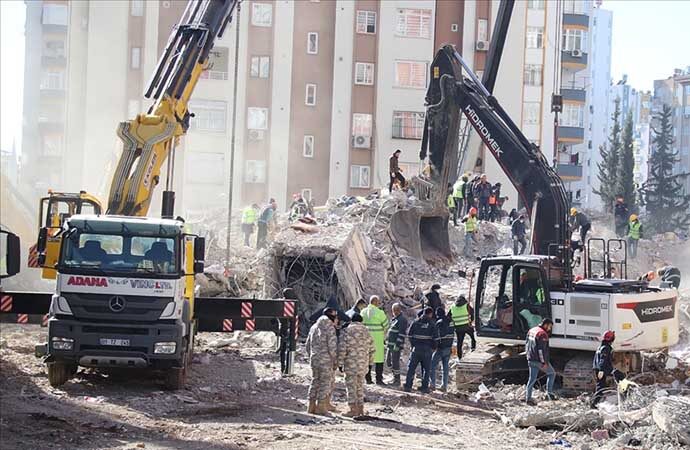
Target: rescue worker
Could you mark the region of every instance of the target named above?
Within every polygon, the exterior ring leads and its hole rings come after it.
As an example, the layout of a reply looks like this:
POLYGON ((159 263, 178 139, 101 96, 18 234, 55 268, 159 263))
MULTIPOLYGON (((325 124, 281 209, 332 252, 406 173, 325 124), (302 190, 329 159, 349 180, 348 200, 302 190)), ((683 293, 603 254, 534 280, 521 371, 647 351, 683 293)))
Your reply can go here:
POLYGON ((570 232, 572 233, 579 230, 581 247, 586 244, 586 236, 591 228, 591 223, 587 216, 573 207, 570 210, 570 220, 569 218, 570 232))
POLYGON ((469 335, 471 342, 471 349, 473 352, 476 348, 476 342, 473 328, 471 324, 473 313, 473 309, 467 301, 464 295, 459 295, 453 306, 452 305, 449 312, 452 318, 452 322, 457 340, 457 354, 458 360, 462 359, 464 339, 466 335, 469 335))
POLYGON ((489 200, 491 195, 492 190, 492 186, 487 180, 486 174, 482 174, 480 179, 478 183, 473 187, 474 191, 474 196, 478 203, 478 216, 479 220, 488 220, 490 212, 489 200))
POLYGON ((352 316, 350 325, 343 331, 338 348, 338 365, 344 371, 349 411, 344 415, 352 417, 364 415, 363 407, 364 399, 364 378, 370 366, 374 361, 375 347, 374 342, 367 328, 362 322, 363 318, 360 314, 356 313, 352 316))
POLYGON ((474 207, 476 203, 477 199, 474 194, 474 189, 475 185, 479 183, 480 177, 479 175, 475 175, 474 178, 465 185, 465 190, 466 210, 465 214, 469 214, 470 209, 474 207))
POLYGON ((337 352, 336 323, 337 315, 336 311, 330 308, 325 308, 322 315, 310 329, 305 348, 309 357, 312 374, 312 378, 308 393, 309 402, 308 413, 315 414, 326 414, 331 393, 332 383, 332 375, 337 363, 337 352))
POLYGON ((454 191, 450 190, 447 197, 447 206, 449 211, 449 215, 452 220, 453 218, 454 224, 454 226, 457 226, 457 218, 456 220, 457 215, 456 211, 457 207, 454 196, 453 197, 453 192, 454 191))
POLYGON ((389 159, 389 174, 390 178, 389 187, 389 192, 392 192, 393 186, 397 181, 400 189, 403 189, 405 186, 405 179, 402 174, 402 170, 399 166, 399 157, 401 153, 401 149, 397 149, 391 156, 389 159))
POLYGON ((639 278, 639 279, 643 281, 651 282, 660 275, 661 282, 666 283, 677 290, 680 286, 681 278, 680 270, 676 266, 669 265, 670 266, 665 266, 655 271, 651 271, 639 278))
MULTIPOLYGON (((379 296, 372 295, 369 301, 369 305, 361 311, 364 325, 367 327, 374 341, 376 349, 373 362, 375 367, 376 384, 381 385, 385 385, 383 378, 383 373, 385 357, 385 335, 389 326, 389 321, 384 311, 380 308, 381 302, 379 296)), ((368 384, 372 384, 371 371, 371 366, 366 375, 366 380, 368 384)))
POLYGON ((259 208, 258 204, 254 204, 243 209, 241 223, 241 228, 244 234, 244 242, 245 246, 250 246, 250 240, 252 233, 253 235, 255 225, 257 221, 257 216, 259 208))
POLYGON ((408 334, 412 349, 409 360, 404 388, 406 392, 410 393, 417 366, 421 364, 422 368, 422 381, 421 392, 428 393, 429 380, 433 349, 436 347, 438 339, 438 333, 433 319, 434 315, 432 308, 426 307, 423 315, 411 324, 408 334))
POLYGON ((492 188, 491 195, 489 199, 490 213, 489 221, 494 222, 497 220, 500 220, 500 216, 501 196, 501 183, 497 181, 492 188))
POLYGON ((400 303, 394 303, 391 308, 393 315, 387 337, 387 344, 386 365, 392 370, 393 376, 392 384, 399 387, 401 383, 400 374, 400 359, 401 353, 404 347, 405 337, 408 328, 408 324, 406 319, 402 313, 402 308, 400 303))
POLYGON ((525 217, 521 214, 517 219, 512 222, 511 227, 511 231, 513 242, 513 255, 524 254, 524 253, 527 246, 526 235, 525 217), (520 247, 518 252, 518 243, 520 247))
POLYGON ((526 402, 529 404, 534 404, 532 397, 532 391, 538 377, 539 371, 544 371, 547 376, 547 394, 550 400, 556 398, 553 392, 554 382, 555 384, 556 372, 550 363, 549 350, 549 339, 553 326, 553 321, 548 318, 544 318, 539 325, 529 330, 526 340, 526 353, 529 369, 529 378, 526 389, 526 402))
POLYGON ((631 214, 629 219, 627 239, 630 252, 630 256, 633 260, 637 257, 637 250, 639 241, 643 236, 643 229, 638 217, 636 214, 631 214))
POLYGON ((627 220, 629 216, 629 209, 622 196, 616 196, 616 202, 614 208, 614 217, 616 233, 619 238, 623 238, 626 234, 627 226, 627 220))
POLYGON ((348 310, 347 310, 345 314, 351 319, 354 315, 355 314, 361 314, 361 311, 365 308, 367 304, 365 299, 361 298, 359 298, 353 307, 348 310))
POLYGON ((269 223, 275 223, 274 215, 277 208, 277 203, 275 199, 271 198, 268 204, 262 210, 259 216, 257 221, 258 225, 257 240, 257 249, 265 248, 268 231, 269 223))
POLYGON ((294 193, 293 196, 293 201, 289 209, 289 217, 290 223, 308 214, 308 206, 301 194, 302 193, 294 193))
MULTIPOLYGON (((289 369, 288 361, 290 349, 289 342, 289 330, 290 328, 288 319, 281 318, 278 323, 279 325, 279 345, 278 352, 280 356, 281 370, 281 374, 287 374, 289 369)), ((285 288, 282 292, 283 299, 294 300, 298 300, 296 293, 292 288, 285 288)))
POLYGON ((442 287, 436 283, 431 286, 430 291, 425 294, 423 307, 431 307, 435 311, 439 307, 443 307, 443 302, 441 299, 439 291, 442 287))
POLYGON ((473 248, 473 244, 478 242, 477 241, 476 235, 478 231, 477 208, 471 207, 469 213, 461 220, 465 225, 465 244, 463 249, 463 253, 466 258, 470 258, 472 256, 473 248))
POLYGON ((625 375, 613 366, 613 352, 612 345, 615 339, 615 332, 611 330, 607 330, 602 336, 600 345, 593 358, 593 369, 596 382, 596 389, 590 403, 593 408, 601 401, 607 384, 607 378, 612 375, 617 382, 624 379, 625 375))
POLYGON ((447 392, 449 373, 449 362, 451 354, 451 350, 455 336, 454 331, 453 323, 451 322, 452 312, 446 314, 443 308, 439 307, 436 311, 436 316, 437 320, 435 325, 438 331, 438 344, 436 349, 432 356, 430 375, 430 390, 436 390, 436 371, 439 363, 442 363, 442 382, 441 391, 447 392))
POLYGON ((455 209, 453 214, 453 218, 454 226, 458 227, 457 221, 459 215, 463 214, 464 210, 464 206, 465 186, 468 181, 468 177, 467 174, 463 174, 455 183, 453 186, 453 196, 455 205, 455 209))

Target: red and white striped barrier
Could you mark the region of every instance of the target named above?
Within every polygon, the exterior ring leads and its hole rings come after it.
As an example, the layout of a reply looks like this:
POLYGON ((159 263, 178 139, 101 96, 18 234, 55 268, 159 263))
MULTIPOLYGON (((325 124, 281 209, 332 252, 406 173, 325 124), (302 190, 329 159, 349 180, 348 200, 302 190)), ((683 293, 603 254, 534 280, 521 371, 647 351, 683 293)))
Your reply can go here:
POLYGON ((40 266, 38 262, 38 255, 37 244, 33 244, 29 249, 28 256, 28 262, 27 264, 29 268, 39 268, 40 266))
POLYGON ((22 324, 28 324, 29 320, 29 315, 27 314, 18 314, 17 317, 17 323, 22 324))
POLYGON ((286 317, 294 317, 295 313, 295 302, 284 302, 283 307, 283 316, 286 317))
POLYGON ((46 314, 42 317, 41 323, 41 327, 46 327, 48 326, 49 316, 50 315, 46 314))
POLYGON ((2 295, 0 298, 0 312, 10 312, 12 309, 12 296, 8 295, 2 295))
POLYGON ((253 315, 253 307, 252 302, 242 302, 241 305, 241 317, 244 318, 251 318, 253 315))
POLYGON ((232 332, 233 330, 233 326, 232 319, 224 319, 223 322, 223 331, 226 332, 232 332))
POLYGON ((245 331, 255 331, 256 326, 255 325, 255 321, 253 320, 246 320, 245 323, 245 331))

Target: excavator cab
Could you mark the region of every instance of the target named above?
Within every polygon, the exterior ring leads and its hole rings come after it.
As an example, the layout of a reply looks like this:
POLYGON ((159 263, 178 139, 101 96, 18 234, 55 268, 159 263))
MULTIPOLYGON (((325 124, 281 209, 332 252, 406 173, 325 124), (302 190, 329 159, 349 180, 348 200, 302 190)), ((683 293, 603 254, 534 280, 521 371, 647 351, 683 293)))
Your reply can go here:
POLYGON ((544 257, 534 256, 525 257, 499 257, 485 258, 482 262, 479 273, 475 301, 475 321, 477 335, 501 339, 524 341, 529 329, 539 324, 543 319, 552 317, 548 281, 543 262, 544 257))
POLYGON ((58 258, 61 240, 60 232, 65 221, 74 214, 90 214, 99 215, 103 211, 98 199, 84 191, 77 193, 60 193, 48 191, 48 196, 41 198, 39 208, 39 230, 37 243, 29 249, 29 267, 42 267, 42 277, 46 279, 56 279, 56 272, 54 268, 58 258))

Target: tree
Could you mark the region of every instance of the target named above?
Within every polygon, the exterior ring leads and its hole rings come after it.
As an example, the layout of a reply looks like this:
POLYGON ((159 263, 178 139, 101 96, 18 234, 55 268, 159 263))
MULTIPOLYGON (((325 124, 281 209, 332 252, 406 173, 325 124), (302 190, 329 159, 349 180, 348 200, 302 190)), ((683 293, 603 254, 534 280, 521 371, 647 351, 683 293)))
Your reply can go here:
POLYGON ((630 210, 634 210, 634 206, 636 202, 636 189, 634 181, 634 159, 633 136, 633 124, 632 113, 629 112, 626 119, 622 137, 622 143, 617 163, 615 182, 615 195, 619 195, 623 197, 630 210))
POLYGON ((608 145, 605 144, 600 146, 599 151, 602 158, 601 162, 597 164, 599 172, 597 176, 600 184, 599 190, 593 190, 595 194, 599 195, 604 205, 607 212, 612 212, 614 200, 617 194, 616 187, 618 161, 621 148, 620 105, 620 98, 616 98, 615 103, 615 108, 611 118, 613 122, 613 127, 610 135, 608 139, 608 145))
POLYGON ((673 137, 672 110, 670 106, 664 104, 662 110, 655 118, 658 122, 658 128, 652 127, 653 136, 652 143, 652 154, 649 161, 649 174, 648 179, 643 188, 645 198, 649 224, 653 230, 659 233, 683 229, 687 230, 690 226, 690 194, 685 193, 681 180, 690 174, 673 174, 673 165, 679 161, 679 152, 673 150, 673 137))

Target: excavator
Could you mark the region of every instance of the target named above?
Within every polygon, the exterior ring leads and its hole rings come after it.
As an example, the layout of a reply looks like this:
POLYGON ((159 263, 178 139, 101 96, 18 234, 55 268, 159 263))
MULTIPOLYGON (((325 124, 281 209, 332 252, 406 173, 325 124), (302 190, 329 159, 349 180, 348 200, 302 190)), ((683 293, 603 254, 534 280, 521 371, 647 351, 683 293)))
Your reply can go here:
POLYGON ((644 281, 627 280, 627 259, 625 243, 619 240, 588 239, 584 279, 576 280, 573 274, 573 259, 567 217, 570 206, 563 183, 538 147, 526 138, 492 93, 514 3, 510 0, 501 1, 483 80, 479 79, 452 45, 444 45, 436 54, 430 68, 430 83, 426 95, 427 115, 420 157, 429 161, 431 175, 422 198, 429 198, 427 205, 398 213, 393 218, 391 226, 395 238, 409 246, 412 253, 449 255, 447 229, 448 217, 444 204, 448 183, 454 181, 459 157, 460 117, 464 116, 515 187, 531 221, 531 255, 492 256, 481 259, 474 298, 474 320, 478 340, 492 344, 488 350, 465 355, 457 366, 458 386, 526 368, 524 347, 527 331, 545 318, 552 318, 554 325, 550 342, 555 366, 563 375, 563 388, 582 389, 592 386, 591 356, 599 344, 599 337, 607 330, 615 330, 617 337, 614 347, 620 368, 631 372, 641 367, 640 352, 668 348, 679 340, 678 293, 675 289, 652 287, 644 281), (591 254, 602 254, 602 259, 591 259, 591 254), (621 278, 611 278, 614 268, 621 278))
MULTIPOLYGON (((48 342, 35 349, 47 364, 49 382, 55 387, 66 383, 76 372, 79 366, 105 368, 148 368, 162 373, 168 389, 179 389, 184 386, 197 331, 276 331, 277 320, 289 326, 290 367, 294 356, 297 327, 297 305, 295 300, 268 300, 225 298, 200 298, 195 295, 195 275, 204 271, 205 239, 192 233, 182 218, 173 216, 175 195, 173 187, 175 148, 188 129, 193 113, 188 110, 188 102, 203 71, 208 69, 211 50, 239 9, 240 0, 189 0, 179 22, 173 29, 144 95, 153 101, 147 112, 118 125, 117 133, 123 143, 123 150, 112 179, 105 215, 98 200, 87 193, 50 193, 41 202, 39 221, 41 227, 36 245, 37 265, 44 269, 44 277, 56 279, 55 293, 2 292, 2 314, 16 314, 20 323, 25 323, 26 315, 41 314, 48 327, 48 342), (167 163, 161 218, 147 217, 155 187, 160 184, 162 167, 167 163)), ((17 240, 8 234, 7 277, 16 274, 17 240)))

